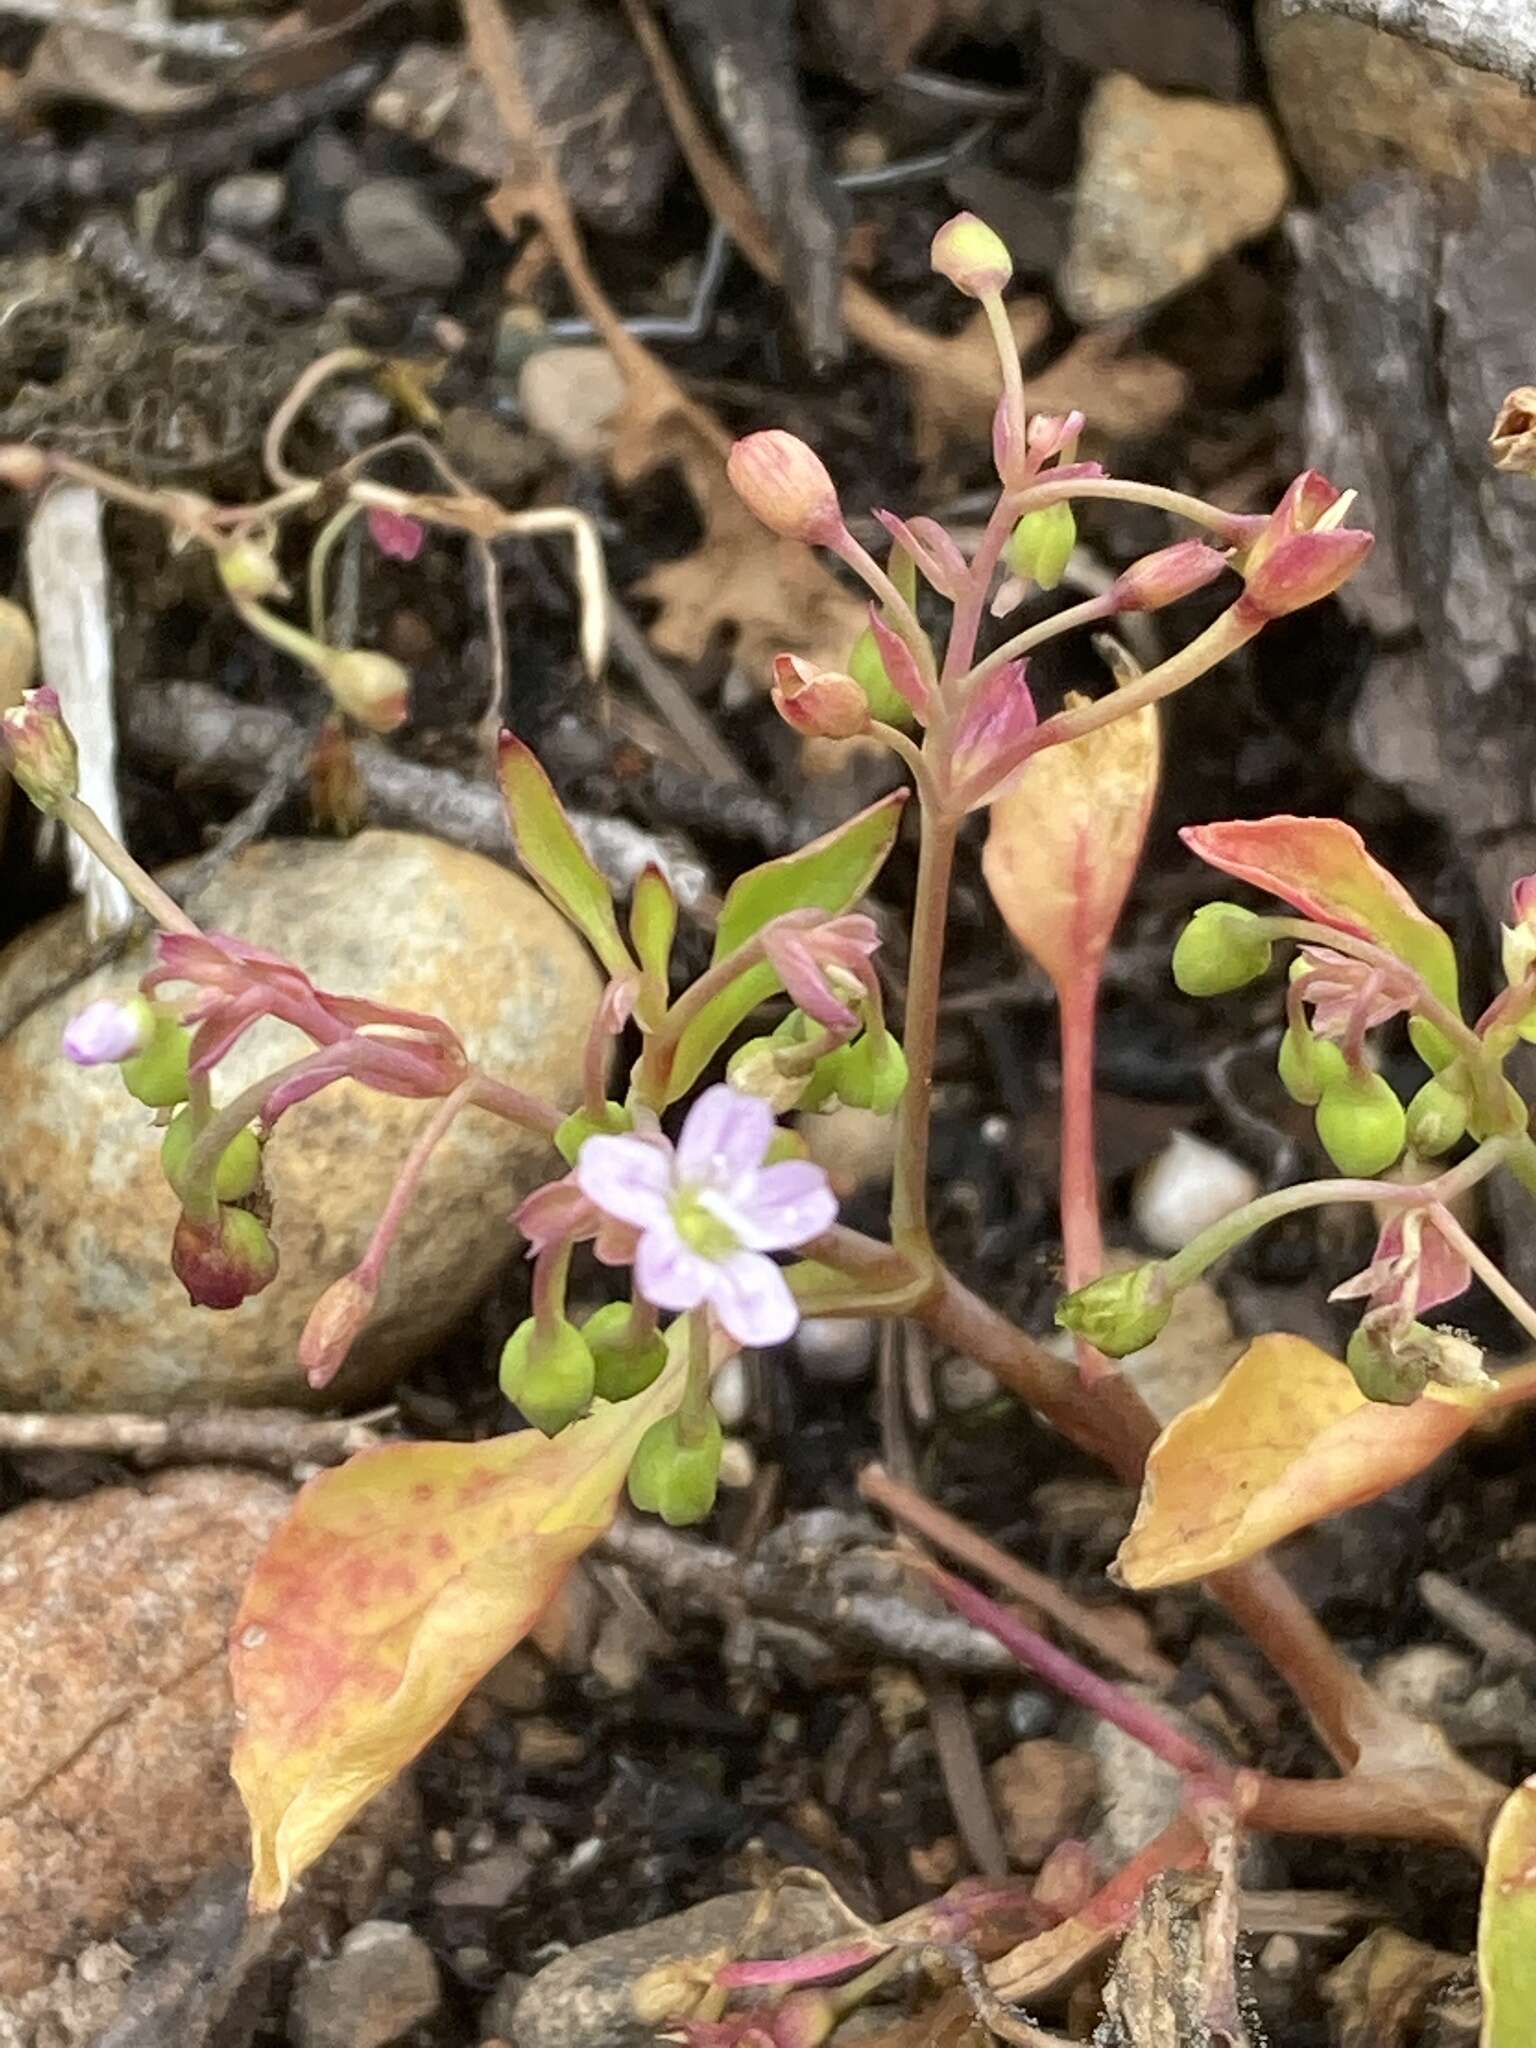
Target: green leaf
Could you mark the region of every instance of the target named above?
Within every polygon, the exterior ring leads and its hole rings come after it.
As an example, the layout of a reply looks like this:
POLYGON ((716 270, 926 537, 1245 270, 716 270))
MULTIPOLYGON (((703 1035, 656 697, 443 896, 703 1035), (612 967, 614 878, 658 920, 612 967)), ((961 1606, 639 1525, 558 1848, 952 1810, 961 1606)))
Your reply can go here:
MULTIPOLYGON (((774 918, 798 909, 817 909, 834 916, 847 910, 864 896, 892 848, 908 793, 902 789, 887 796, 830 833, 739 878, 726 895, 718 925, 712 962, 727 960, 774 918)), ((673 1102, 686 1093, 731 1034, 781 984, 774 969, 762 960, 747 966, 683 1031, 670 1072, 666 1099, 673 1102)))
POLYGON ((644 985, 638 1006, 640 1022, 648 1027, 663 1014, 668 1000, 670 959, 678 920, 678 907, 672 888, 661 869, 651 864, 642 871, 633 890, 630 915, 630 938, 644 974, 644 985))
POLYGON ((1536 2004, 1536 1776, 1514 1789, 1499 1813, 1490 1837, 1479 1916, 1478 1963, 1483 2000, 1481 2048, 1530 2048, 1536 2004))
POLYGON ((609 887, 583 848, 543 768, 528 747, 505 731, 500 738, 499 773, 515 844, 523 865, 552 903, 584 934, 610 975, 633 974, 634 965, 620 933, 609 887))

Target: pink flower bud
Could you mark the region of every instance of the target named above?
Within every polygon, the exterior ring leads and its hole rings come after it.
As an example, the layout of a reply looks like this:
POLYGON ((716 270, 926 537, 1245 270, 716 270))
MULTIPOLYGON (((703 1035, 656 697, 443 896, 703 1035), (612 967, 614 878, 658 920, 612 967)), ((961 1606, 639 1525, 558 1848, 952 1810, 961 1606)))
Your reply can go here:
POLYGON ((824 546, 843 532, 844 524, 835 487, 823 462, 805 442, 784 430, 762 430, 735 442, 726 461, 729 481, 743 503, 763 525, 784 537, 824 546))
POLYGON ((385 507, 375 506, 369 509, 367 519, 370 535, 382 554, 407 563, 414 561, 421 551, 425 537, 425 529, 420 521, 385 507))
POLYGON ((792 728, 809 737, 844 739, 869 731, 871 721, 868 699, 855 678, 844 673, 818 670, 798 656, 782 652, 774 658, 771 696, 779 713, 792 728))
POLYGON ((962 212, 945 223, 936 233, 931 248, 931 266, 935 272, 947 278, 964 295, 978 299, 996 296, 1006 288, 1014 271, 1009 251, 998 234, 971 212, 962 212))
POLYGON ((1173 603, 1208 585, 1228 566, 1225 555, 1203 542, 1191 538, 1159 550, 1130 565, 1117 577, 1110 594, 1114 611, 1151 611, 1173 603))
POLYGON ((996 669, 974 688, 963 709, 954 740, 950 763, 951 785, 969 810, 998 797, 1027 758, 1037 723, 1037 711, 1026 679, 1027 663, 1020 659, 996 669))
POLYGON ((1064 415, 1037 414, 1030 420, 1026 435, 1031 475, 1053 458, 1061 456, 1074 448, 1086 425, 1085 414, 1075 409, 1064 415))
POLYGON ((968 573, 966 559, 951 535, 934 519, 921 515, 907 522, 883 508, 874 514, 899 546, 910 556, 925 579, 939 594, 953 601, 958 599, 968 573))
POLYGON ((194 1305, 229 1310, 264 1289, 277 1274, 277 1252, 261 1221, 248 1210, 221 1205, 212 1223, 200 1223, 184 1212, 178 1219, 171 1251, 171 1265, 194 1305))
POLYGON ((117 1063, 143 1052, 154 1037, 155 1017, 150 1005, 141 995, 124 1004, 105 998, 91 1003, 68 1022, 62 1037, 62 1050, 67 1058, 82 1068, 117 1063))
POLYGON ((1296 477, 1273 512, 1237 561, 1247 587, 1234 610, 1268 619, 1301 609, 1331 594, 1358 569, 1374 543, 1370 533, 1341 526, 1354 494, 1342 494, 1318 472, 1309 470, 1296 477))
POLYGON ((932 693, 909 646, 885 617, 877 605, 871 604, 869 612, 869 623, 887 676, 892 686, 910 707, 919 722, 926 724, 932 708, 932 693))
POLYGON ((1010 406, 1006 393, 998 402, 994 412, 992 432, 992 450, 995 469, 1005 489, 1017 489, 1029 481, 1035 471, 1029 456, 1027 433, 1021 433, 1018 411, 1010 406))
POLYGON ((340 707, 368 729, 381 733, 392 731, 404 722, 408 711, 409 673, 391 657, 375 651, 359 650, 330 650, 321 673, 340 707))
POLYGON ((377 1299, 377 1286, 360 1278, 357 1270, 341 1276, 323 1292, 311 1310, 298 1347, 298 1360, 310 1386, 318 1390, 328 1385, 344 1363, 355 1341, 372 1313, 377 1299))
POLYGON ((8 768, 24 792, 42 812, 53 814, 65 798, 74 796, 78 787, 78 758, 74 740, 64 720, 56 691, 47 685, 25 692, 21 702, 0 716, 0 765, 8 768))

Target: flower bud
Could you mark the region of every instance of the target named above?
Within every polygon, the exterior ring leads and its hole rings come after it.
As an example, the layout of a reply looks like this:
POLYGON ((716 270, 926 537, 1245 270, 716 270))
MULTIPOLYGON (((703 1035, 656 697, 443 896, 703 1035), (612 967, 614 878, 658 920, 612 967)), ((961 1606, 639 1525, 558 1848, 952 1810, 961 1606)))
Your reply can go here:
POLYGON ((502 1351, 499 1370, 500 1389, 534 1426, 551 1438, 586 1412, 593 1398, 596 1377, 593 1356, 581 1334, 566 1318, 560 1316, 542 1330, 536 1320, 530 1317, 509 1337, 502 1351))
POLYGON ((803 1988, 790 1993, 779 2002, 765 2028, 767 2038, 773 2048, 822 2048, 838 2025, 841 2016, 838 2007, 826 1993, 818 1989, 803 1988))
POLYGON ((952 788, 972 809, 1001 795, 1027 760, 1039 719, 1027 676, 1028 662, 1021 658, 1002 665, 971 688, 951 743, 949 770, 952 788))
POLYGON ((865 696, 869 717, 900 728, 909 727, 914 721, 913 708, 897 689, 892 681, 873 630, 867 626, 854 644, 848 659, 848 672, 865 696))
POLYGON ((582 1146, 590 1136, 623 1134, 634 1128, 632 1114, 618 1102, 608 1101, 603 1104, 600 1112, 593 1113, 581 1108, 569 1114, 558 1127, 554 1135, 555 1146, 568 1165, 574 1166, 582 1146))
POLYGON ((851 674, 817 669, 808 661, 789 653, 779 653, 773 661, 771 697, 783 720, 803 736, 842 740, 868 732, 871 721, 870 705, 865 692, 851 674))
POLYGON ((896 1038, 887 1031, 877 1040, 867 1032, 818 1063, 816 1077, 829 1081, 832 1090, 844 1105, 886 1115, 894 1111, 906 1089, 909 1076, 905 1053, 896 1038))
POLYGON ((1469 1106, 1463 1096, 1440 1077, 1433 1077, 1421 1087, 1407 1106, 1405 1124, 1408 1143, 1420 1157, 1434 1158, 1450 1150, 1466 1133, 1469 1106))
POLYGON ((7 443, 0 446, 0 485, 21 492, 39 491, 47 482, 51 473, 51 464, 45 452, 26 443, 7 443))
POLYGON ((0 598, 0 707, 8 706, 19 700, 32 683, 36 664, 36 635, 30 616, 22 607, 8 599, 0 598))
POLYGON ((939 227, 931 244, 930 266, 965 295, 980 300, 1003 292, 1013 276, 1012 257, 1000 236, 973 213, 963 211, 939 227))
POLYGON ((145 1050, 154 1036, 156 1017, 150 1003, 140 994, 123 1003, 106 997, 91 1003, 69 1020, 62 1035, 61 1048, 66 1058, 80 1067, 120 1063, 145 1050))
POLYGON ((1160 1262, 1153 1261, 1124 1271, 1107 1274, 1066 1296, 1056 1307, 1055 1321, 1109 1357, 1126 1357, 1148 1346, 1167 1325, 1173 1311, 1173 1297, 1169 1295, 1160 1262))
POLYGON ((1133 563, 1117 577, 1109 595, 1115 611, 1152 611, 1179 601, 1211 583, 1228 565, 1225 555, 1201 541, 1189 539, 1156 551, 1133 563))
POLYGON ((1292 481, 1276 508, 1237 561, 1246 585, 1236 609, 1270 619, 1304 607, 1331 594, 1358 569, 1374 543, 1370 533, 1341 526, 1355 493, 1341 493, 1316 471, 1306 471, 1292 481))
POLYGON ((395 659, 373 650, 327 650, 320 673, 342 710, 372 731, 385 733, 396 729, 408 716, 409 674, 395 659))
POLYGON ((625 1401, 651 1385, 665 1367, 668 1350, 663 1336, 653 1328, 636 1336, 634 1330, 634 1312, 630 1303, 621 1301, 603 1305, 581 1327, 581 1335, 592 1355, 595 1373, 595 1394, 609 1402, 625 1401))
POLYGON ((372 1313, 377 1299, 377 1288, 367 1284, 354 1271, 343 1275, 326 1288, 313 1306, 298 1345, 298 1359, 309 1385, 317 1390, 328 1385, 344 1364, 352 1347, 372 1313))
POLYGON ((1034 582, 1042 590, 1052 590, 1059 584, 1076 545, 1077 535, 1076 518, 1070 503, 1062 501, 1024 514, 1015 526, 1005 549, 1006 562, 1015 575, 1034 582))
MULTIPOLYGON (((236 1135, 219 1159, 214 1174, 213 1191, 220 1202, 235 1203, 245 1200, 253 1193, 261 1178, 261 1146, 254 1131, 248 1128, 236 1135)), ((161 1165, 167 1181, 178 1194, 184 1193, 181 1184, 185 1168, 197 1136, 190 1109, 182 1108, 172 1119, 164 1134, 161 1147, 161 1165)))
POLYGON ((813 544, 826 544, 842 533, 844 524, 835 487, 825 466, 808 444, 786 431, 769 429, 753 433, 734 443, 727 460, 728 479, 741 501, 765 527, 783 537, 813 544))
POLYGON ((663 1418, 650 1426, 640 1440, 628 1476, 629 1496, 637 1509, 658 1514, 671 1527, 682 1527, 701 1521, 714 1507, 724 1438, 719 1419, 711 1407, 706 1413, 695 1441, 685 1441, 677 1413, 663 1418))
MULTIPOLYGON (((1395 1405, 1410 1405, 1422 1395, 1429 1377, 1427 1358, 1418 1346, 1395 1341, 1389 1318, 1368 1313, 1353 1333, 1345 1350, 1345 1361, 1361 1393, 1371 1402, 1395 1405)), ((1412 1325, 1413 1330, 1423 1329, 1423 1325, 1412 1325)))
POLYGON ((216 1309, 231 1309, 265 1289, 278 1271, 278 1254, 262 1222, 247 1209, 220 1206, 211 1225, 199 1223, 185 1213, 180 1216, 173 1239, 170 1265, 195 1305, 216 1309))
POLYGON ((1281 1040, 1277 1061, 1278 1076, 1288 1095, 1298 1104, 1316 1108, 1327 1085, 1347 1075, 1347 1064, 1340 1048, 1331 1041, 1317 1037, 1306 1025, 1290 1024, 1281 1040))
POLYGON ((1406 1116, 1398 1097, 1383 1077, 1369 1069, 1346 1069, 1343 1075, 1327 1083, 1316 1108, 1314 1121, 1319 1139, 1340 1173, 1369 1178, 1385 1170, 1400 1157, 1406 1138, 1406 1116))
POLYGON ((232 542, 218 551, 216 558, 218 571, 225 588, 232 596, 254 600, 259 600, 282 591, 285 586, 271 549, 253 538, 247 537, 232 542))
POLYGON ((123 1061, 120 1069, 125 1086, 136 1099, 152 1108, 170 1107, 187 1099, 189 1082, 188 1063, 191 1033, 175 1019, 164 1012, 154 1016, 153 1030, 148 1043, 141 1052, 123 1061))
POLYGON ((1187 923, 1174 948, 1170 967, 1176 984, 1184 994, 1201 998, 1223 994, 1248 985, 1268 971, 1274 950, 1257 914, 1227 901, 1202 905, 1187 923))
POLYGON ((51 687, 42 686, 25 692, 20 703, 0 714, 0 766, 6 767, 35 806, 46 814, 54 813, 65 798, 74 796, 78 788, 78 758, 74 740, 63 718, 58 695, 51 687))

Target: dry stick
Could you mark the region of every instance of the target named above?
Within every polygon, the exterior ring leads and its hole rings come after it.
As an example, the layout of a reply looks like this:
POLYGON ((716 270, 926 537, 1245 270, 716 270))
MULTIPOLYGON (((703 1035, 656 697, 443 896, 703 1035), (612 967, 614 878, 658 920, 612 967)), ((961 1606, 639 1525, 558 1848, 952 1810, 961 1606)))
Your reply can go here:
POLYGON ((394 1408, 383 1408, 361 1418, 323 1418, 285 1409, 187 1411, 159 1417, 131 1413, 73 1414, 0 1414, 0 1453, 43 1451, 123 1457, 139 1464, 222 1462, 254 1464, 284 1472, 306 1465, 339 1465, 358 1452, 375 1448, 385 1440, 371 1425, 393 1416, 394 1408))
POLYGON ((1047 1576, 1022 1563, 912 1487, 893 1477, 877 1463, 864 1467, 857 1478, 860 1496, 886 1511, 897 1522, 982 1574, 1056 1623, 1060 1628, 1133 1680, 1166 1692, 1177 1677, 1176 1667, 1154 1650, 1128 1646, 1105 1624, 1103 1617, 1059 1587, 1047 1576))
POLYGON ((1477 1648, 1495 1665, 1529 1674, 1536 1671, 1536 1638, 1504 1614, 1445 1575, 1435 1571, 1425 1571, 1417 1580, 1418 1592, 1432 1613, 1477 1648))

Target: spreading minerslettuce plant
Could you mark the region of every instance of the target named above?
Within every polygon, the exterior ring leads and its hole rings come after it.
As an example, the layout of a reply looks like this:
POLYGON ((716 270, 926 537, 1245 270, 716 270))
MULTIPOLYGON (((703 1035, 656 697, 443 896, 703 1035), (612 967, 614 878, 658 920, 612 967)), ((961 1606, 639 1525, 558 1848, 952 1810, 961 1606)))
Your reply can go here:
MULTIPOLYGON (((80 1064, 112 1063, 153 1116, 180 1216, 168 1254, 193 1303, 220 1310, 261 1292, 279 1260, 262 1146, 281 1116, 340 1077, 431 1105, 362 1261, 316 1302, 295 1367, 324 1387, 371 1314, 394 1238, 434 1147, 461 1114, 499 1115, 545 1136, 565 1166, 516 1213, 532 1262, 530 1315, 506 1340, 501 1385, 532 1427, 482 1443, 395 1443, 311 1480, 254 1572, 234 1629, 231 1663, 241 1720, 233 1767, 252 1820, 254 1907, 271 1911, 352 1816, 425 1745, 484 1673, 527 1632, 628 1494, 637 1508, 686 1525, 710 1511, 722 1456, 710 1374, 739 1347, 781 1342, 803 1315, 911 1317, 977 1360, 1080 1445, 1145 1486, 1117 1571, 1137 1588, 1202 1577, 1288 1680, 1340 1775, 1303 1782, 1234 1769, 957 1581, 944 1590, 1037 1670, 1174 1761, 1190 1786, 1186 1812, 1107 1885, 1077 1884, 1004 1955, 1009 1895, 955 1888, 945 1936, 985 1947, 997 1997, 1033 1998, 1116 1937, 1149 1875, 1209 1859, 1226 1872, 1242 1826, 1452 1842, 1480 1856, 1493 1835, 1483 1948, 1490 2048, 1509 2048, 1536 1863, 1536 1790, 1506 1796, 1427 1727, 1380 1701, 1260 1554, 1279 1537, 1416 1473, 1478 1420, 1536 1395, 1536 1367, 1492 1377, 1469 1339, 1423 1320, 1478 1279, 1534 1334, 1536 1314, 1452 1214, 1453 1198, 1495 1171, 1536 1186, 1536 1149, 1504 1061, 1536 1028, 1536 880, 1517 883, 1503 993, 1473 1026, 1463 1021, 1451 942, 1338 820, 1284 818, 1205 826, 1185 835, 1202 859, 1287 904, 1290 915, 1211 903, 1178 940, 1173 975, 1189 995, 1217 996, 1266 972, 1276 945, 1295 945, 1279 1067, 1342 1176, 1267 1193, 1169 1258, 1105 1276, 1093 1147, 1093 1043, 1101 967, 1139 858, 1159 774, 1158 707, 1286 614, 1331 595, 1366 558, 1371 536, 1348 523, 1352 495, 1306 471, 1267 515, 1239 514, 1081 460, 1082 415, 1028 418, 1003 299, 1011 264, 996 234, 962 214, 935 237, 934 267, 985 310, 999 354, 995 508, 970 556, 935 519, 877 513, 892 542, 882 564, 854 536, 817 454, 787 432, 751 433, 730 454, 732 484, 770 532, 832 553, 870 592, 868 626, 838 671, 786 654, 774 664, 773 702, 799 733, 882 743, 909 771, 920 837, 901 1036, 884 1011, 876 924, 858 908, 895 842, 910 792, 900 789, 817 841, 738 878, 721 905, 710 966, 680 989, 672 965, 679 906, 663 872, 642 873, 623 917, 529 748, 504 735, 499 772, 521 864, 587 941, 606 973, 575 1111, 532 1099, 475 1066, 448 1022, 317 989, 294 963, 198 928, 82 805, 58 700, 37 689, 5 718, 0 757, 32 800, 80 834, 161 929, 140 989, 78 1015, 63 1048, 80 1064), (1007 923, 1056 985, 1062 1030, 1062 1322, 1078 1341, 1075 1365, 1013 1326, 944 1269, 927 1228, 931 1088, 950 878, 966 818, 990 812, 984 872, 1007 923), (1306 1206, 1367 1201, 1386 1217, 1371 1265, 1337 1291, 1367 1304, 1343 1362, 1285 1333, 1259 1338, 1216 1393, 1160 1435, 1114 1361, 1151 1341, 1183 1286, 1258 1228, 1306 1206), (1144 674, 1106 637, 1113 688, 1038 717, 1027 657, 1052 637, 1171 604, 1224 577, 1233 599, 1189 644, 1144 674), (1195 531, 1128 567, 1103 591, 978 653, 982 621, 1059 582, 1076 538, 1073 504, 1097 498, 1155 507, 1195 531), (782 1116, 844 1103, 896 1117, 891 1233, 883 1243, 839 1225, 831 1187, 782 1116), (293 1025, 311 1048, 253 1086, 220 1100, 220 1061, 265 1016, 293 1025), (1369 1034, 1401 1016, 1428 1071, 1406 1108, 1370 1060, 1369 1034), (578 1254, 630 1275, 626 1296, 576 1325, 566 1295, 578 1254), (630 1030, 639 1044, 622 1098, 608 1094, 613 1055, 630 1030), (778 1021, 743 1041, 742 1031, 774 999, 778 1021)), ((263 608, 280 587, 270 547, 288 498, 245 509, 142 497, 182 540, 208 546, 240 615, 311 668, 343 713, 385 730, 404 714, 406 678, 380 657, 345 658, 263 608)), ((754 2038, 813 2048, 854 1996, 846 1981, 836 1995, 790 1990, 754 2038)), ((441 500, 376 490, 361 497, 379 546, 408 560, 441 500)), ((739 2038, 723 2003, 741 1965, 678 2023, 700 2045, 739 2038)), ((0 481, 34 490, 50 472, 39 450, 0 448, 0 481)), ((847 1973, 848 1948, 804 1960, 780 1984, 847 1973)), ((855 1958, 876 1981, 909 1936, 901 1928, 855 1958)))

